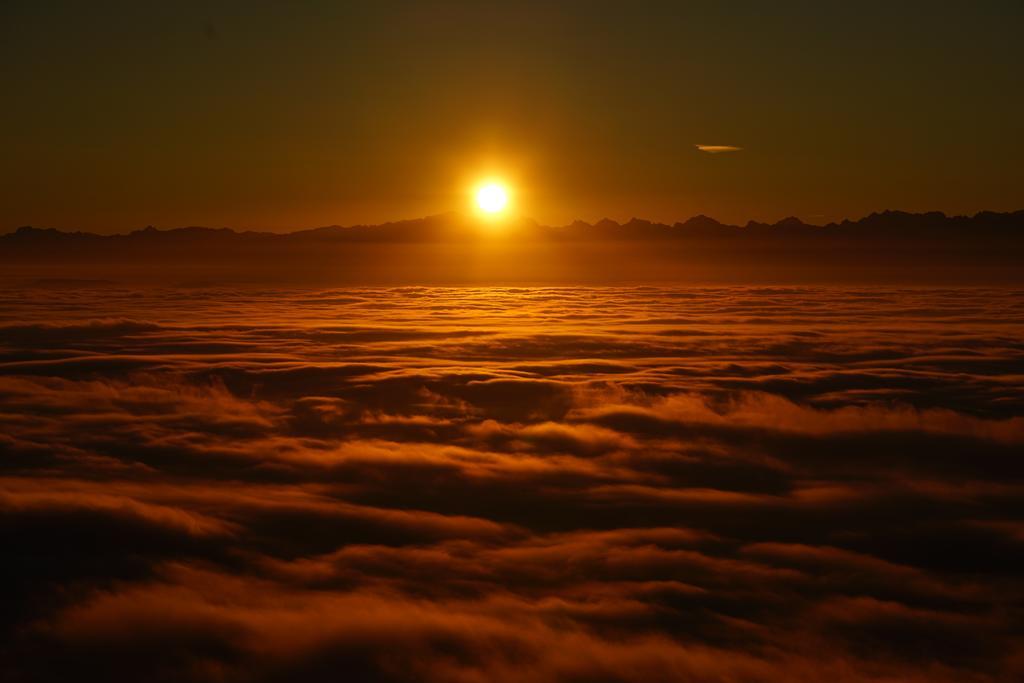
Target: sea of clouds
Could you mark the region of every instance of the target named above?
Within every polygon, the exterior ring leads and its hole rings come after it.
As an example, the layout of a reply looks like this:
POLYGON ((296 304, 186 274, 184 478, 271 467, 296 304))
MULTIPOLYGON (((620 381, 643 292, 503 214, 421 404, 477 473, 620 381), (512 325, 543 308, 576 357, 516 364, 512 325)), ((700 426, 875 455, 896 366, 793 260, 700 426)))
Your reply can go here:
POLYGON ((1004 289, 661 288, 125 289, 114 287, 0 290, 0 581, 0 678, 6 681, 284 682, 326 680, 479 683, 581 681, 997 682, 1024 678, 1024 292, 1004 289))

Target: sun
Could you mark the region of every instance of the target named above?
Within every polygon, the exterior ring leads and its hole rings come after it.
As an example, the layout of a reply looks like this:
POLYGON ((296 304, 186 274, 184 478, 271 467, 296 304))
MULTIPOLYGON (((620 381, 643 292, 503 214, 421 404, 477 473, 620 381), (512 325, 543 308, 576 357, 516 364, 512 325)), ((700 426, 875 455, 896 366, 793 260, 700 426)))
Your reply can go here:
POLYGON ((479 187, 476 193, 476 202, 479 209, 484 213, 493 215, 498 214, 504 210, 508 204, 509 198, 508 190, 501 183, 495 182, 488 182, 479 187))

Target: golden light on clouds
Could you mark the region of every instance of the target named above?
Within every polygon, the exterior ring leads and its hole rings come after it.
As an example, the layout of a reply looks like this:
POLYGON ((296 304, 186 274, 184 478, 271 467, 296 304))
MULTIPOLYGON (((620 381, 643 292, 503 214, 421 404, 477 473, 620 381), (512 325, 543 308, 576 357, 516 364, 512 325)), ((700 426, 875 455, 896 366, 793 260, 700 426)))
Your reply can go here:
POLYGON ((696 144, 696 148, 700 151, 712 154, 717 154, 742 151, 742 147, 727 145, 708 145, 696 144))

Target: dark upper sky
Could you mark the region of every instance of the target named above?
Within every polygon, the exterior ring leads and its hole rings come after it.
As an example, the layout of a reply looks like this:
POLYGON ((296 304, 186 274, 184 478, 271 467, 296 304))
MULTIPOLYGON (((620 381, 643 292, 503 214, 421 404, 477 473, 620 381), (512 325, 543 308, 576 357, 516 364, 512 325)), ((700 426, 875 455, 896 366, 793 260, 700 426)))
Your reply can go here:
POLYGON ((703 212, 732 222, 794 215, 819 223, 887 208, 967 213, 1024 208, 1023 4, 1018 0, 971 2, 632 2, 241 2, 91 3, 6 0, 0 7, 0 76, 5 96, 0 118, 4 162, 0 168, 0 231, 26 224, 105 231, 195 224, 283 230, 334 223, 379 222, 462 208, 468 186, 484 175, 502 175, 516 191, 517 210, 547 223, 639 216, 669 222, 703 212), (709 155, 695 145, 741 146, 740 151, 709 155))

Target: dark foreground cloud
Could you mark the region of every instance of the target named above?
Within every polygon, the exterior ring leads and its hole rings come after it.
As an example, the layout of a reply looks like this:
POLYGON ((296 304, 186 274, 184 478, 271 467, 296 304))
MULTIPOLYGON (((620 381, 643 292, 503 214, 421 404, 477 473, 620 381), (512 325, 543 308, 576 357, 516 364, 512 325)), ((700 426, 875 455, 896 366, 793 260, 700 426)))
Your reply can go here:
POLYGON ((1011 681, 1024 675, 1024 582, 1024 292, 974 289, 435 289, 90 291, 51 288, 0 293, 0 539, 3 543, 0 678, 13 681, 122 680, 229 682, 318 680, 413 681, 1011 681))

